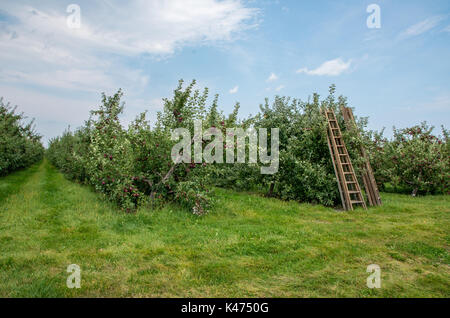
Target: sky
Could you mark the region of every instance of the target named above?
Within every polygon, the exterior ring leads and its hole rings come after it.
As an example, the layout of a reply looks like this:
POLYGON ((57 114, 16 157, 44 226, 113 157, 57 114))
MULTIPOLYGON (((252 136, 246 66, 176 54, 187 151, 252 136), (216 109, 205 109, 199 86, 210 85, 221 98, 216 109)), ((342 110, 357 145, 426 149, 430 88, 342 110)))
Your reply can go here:
POLYGON ((369 116, 369 128, 379 130, 385 127, 388 136, 394 125, 399 128, 414 125, 426 120, 440 131, 440 125, 450 127, 450 0, 423 1, 381 0, 360 1, 240 0, 136 0, 124 1, 102 0, 41 1, 0 0, 0 95, 31 118, 35 118, 36 130, 44 136, 44 141, 61 134, 67 126, 80 127, 100 102, 102 92, 112 94, 120 88, 124 90, 125 111, 122 122, 127 123, 147 109, 151 119, 163 106, 162 98, 171 97, 180 78, 188 82, 196 78, 198 88, 209 87, 210 95, 219 94, 219 106, 227 115, 237 101, 241 103, 240 116, 244 117, 257 113, 266 96, 271 100, 277 95, 294 97, 306 101, 315 91, 325 97, 331 84, 336 84, 337 94, 346 96, 357 116, 369 116))

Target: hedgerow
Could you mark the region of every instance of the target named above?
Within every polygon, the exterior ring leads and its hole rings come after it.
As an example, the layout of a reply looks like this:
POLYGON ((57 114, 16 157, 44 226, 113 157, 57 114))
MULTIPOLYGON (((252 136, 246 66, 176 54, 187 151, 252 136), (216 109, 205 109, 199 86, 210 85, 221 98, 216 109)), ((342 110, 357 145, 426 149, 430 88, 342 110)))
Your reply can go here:
MULTIPOLYGON (((382 182, 391 182, 396 179, 414 183, 414 174, 420 174, 420 187, 432 186, 439 190, 448 189, 448 184, 438 183, 448 171, 448 161, 443 160, 448 153, 447 140, 437 140, 432 146, 423 148, 420 154, 433 153, 439 148, 440 157, 432 160, 438 166, 430 170, 415 170, 410 167, 393 168, 391 155, 399 141, 384 141, 381 146, 374 138, 377 134, 366 130, 367 118, 356 118, 359 134, 347 129, 340 111, 348 103, 344 97, 335 98, 335 86, 331 85, 329 95, 322 101, 317 93, 307 103, 297 99, 276 96, 272 105, 267 98, 257 114, 244 119, 238 119, 239 103, 235 105, 233 112, 226 116, 219 110, 217 94, 207 108, 208 89, 195 90, 195 80, 184 88, 181 80, 172 99, 164 99, 164 109, 158 113, 155 125, 151 126, 144 111, 126 129, 120 124, 120 117, 124 108, 121 89, 112 96, 102 95, 102 103, 98 109, 91 112, 91 116, 82 127, 73 132, 68 130, 61 136, 51 140, 47 154, 50 161, 70 178, 92 185, 99 192, 126 211, 132 211, 144 204, 159 205, 171 201, 185 206, 197 215, 208 211, 214 202, 212 192, 213 186, 263 190, 267 195, 287 200, 316 203, 331 206, 339 205, 339 193, 326 139, 326 121, 320 110, 329 107, 335 111, 354 166, 358 175, 362 160, 359 155, 359 147, 364 146, 369 152, 377 179, 382 182), (269 144, 271 139, 271 128, 279 128, 279 166, 276 174, 261 174, 262 162, 249 163, 249 150, 247 146, 245 163, 226 164, 225 159, 226 148, 232 146, 236 150, 236 139, 230 144, 223 144, 224 163, 194 162, 194 157, 187 162, 174 162, 171 156, 173 147, 179 141, 171 139, 172 131, 177 128, 186 128, 194 136, 194 120, 201 120, 203 132, 211 127, 225 135, 228 128, 256 129, 267 128, 269 144), (438 179, 430 183, 429 175, 436 175, 438 179)), ((203 135, 200 148, 205 151, 210 141, 203 135)), ((194 154, 193 138, 189 144, 194 154)))
POLYGON ((33 120, 28 123, 23 123, 25 116, 16 112, 17 107, 13 107, 8 103, 4 103, 3 98, 0 98, 0 175, 5 175, 16 170, 27 167, 42 159, 44 153, 44 149, 41 140, 41 136, 36 133, 34 129, 33 120))
POLYGON ((388 182, 395 190, 402 191, 409 191, 412 195, 423 194, 449 193, 450 189, 450 150, 448 142, 449 136, 448 131, 442 126, 442 136, 438 136, 433 134, 434 127, 429 126, 425 121, 419 125, 402 129, 394 129, 393 139, 389 140, 383 136, 383 132, 373 134, 370 154, 371 158, 371 162, 374 169, 376 179, 382 189, 388 182))
POLYGON ((157 123, 151 128, 145 113, 140 114, 125 130, 120 123, 119 116, 123 112, 122 95, 120 89, 115 95, 108 97, 103 94, 102 103, 99 109, 91 112, 91 117, 83 127, 73 132, 67 131, 60 137, 55 138, 50 141, 47 153, 49 160, 69 177, 91 185, 126 211, 132 211, 142 204, 159 204, 159 202, 175 201, 187 207, 197 214, 204 214, 212 203, 207 180, 208 173, 198 171, 205 170, 205 165, 192 162, 174 163, 171 157, 171 150, 177 141, 170 140, 172 129, 180 127, 188 128, 193 134, 193 122, 197 119, 203 120, 205 126, 224 117, 217 113, 217 95, 210 107, 206 108, 208 93, 207 88, 202 92, 194 90, 195 80, 183 90, 181 80, 173 98, 164 100, 164 110, 157 115, 157 123))

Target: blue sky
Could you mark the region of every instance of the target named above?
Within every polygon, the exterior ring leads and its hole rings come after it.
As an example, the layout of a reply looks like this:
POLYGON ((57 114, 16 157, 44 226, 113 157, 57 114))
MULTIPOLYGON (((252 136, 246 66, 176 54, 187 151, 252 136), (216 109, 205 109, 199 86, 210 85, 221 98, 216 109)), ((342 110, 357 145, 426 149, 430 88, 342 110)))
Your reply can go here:
POLYGON ((238 100, 241 104, 241 117, 256 113, 265 97, 284 95, 306 100, 314 91, 326 96, 329 84, 336 83, 337 93, 348 97, 349 105, 356 108, 357 115, 369 116, 369 127, 376 130, 386 126, 389 134, 393 125, 400 127, 416 124, 424 120, 436 126, 450 126, 450 1, 301 1, 177 0, 159 1, 22 1, 2 1, 0 8, 0 95, 31 117, 35 117, 38 131, 47 139, 61 133, 67 125, 80 126, 93 108, 99 104, 101 91, 111 94, 119 88, 124 88, 126 107, 124 122, 131 120, 140 112, 148 109, 151 117, 162 107, 161 97, 170 97, 179 79, 197 79, 199 88, 207 86, 212 94, 220 94, 220 106, 227 114, 238 100), (79 5, 81 12, 81 28, 73 29, 67 26, 67 6, 72 3, 79 5), (372 3, 380 7, 381 28, 371 29, 367 27, 367 7, 372 3))

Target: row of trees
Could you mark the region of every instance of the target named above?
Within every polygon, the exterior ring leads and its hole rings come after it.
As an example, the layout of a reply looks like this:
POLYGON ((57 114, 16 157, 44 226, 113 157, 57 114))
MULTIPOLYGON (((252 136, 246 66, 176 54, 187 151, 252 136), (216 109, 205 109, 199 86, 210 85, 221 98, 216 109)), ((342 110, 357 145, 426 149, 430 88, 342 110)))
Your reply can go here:
MULTIPOLYGON (((197 214, 205 213, 211 204, 211 198, 206 180, 207 174, 205 165, 190 163, 175 164, 171 158, 171 150, 175 143, 170 137, 173 129, 186 126, 193 134, 193 120, 202 119, 205 125, 217 125, 227 119, 217 111, 217 95, 210 107, 206 107, 208 96, 208 89, 194 90, 195 80, 184 89, 181 80, 172 99, 164 99, 164 110, 157 115, 157 124, 152 128, 144 113, 140 114, 126 129, 120 124, 119 116, 123 111, 122 94, 120 90, 114 95, 109 97, 103 94, 102 103, 98 109, 91 112, 91 116, 84 126, 74 132, 66 131, 62 136, 50 140, 47 155, 50 161, 70 178, 92 185, 98 191, 127 211, 132 211, 142 204, 158 205, 169 200, 174 200, 186 206, 197 214)), ((230 115, 227 121, 230 125, 235 120, 230 115)))
POLYGON ((44 148, 41 142, 41 136, 34 131, 33 122, 24 123, 25 118, 23 114, 16 111, 16 107, 12 107, 9 103, 5 103, 0 97, 0 175, 5 175, 13 171, 30 166, 32 164, 42 159, 44 152, 44 148))
POLYGON ((433 135, 433 127, 424 122, 419 125, 403 129, 394 129, 392 141, 384 137, 382 133, 373 133, 370 154, 372 165, 374 168, 376 180, 383 191, 387 185, 391 186, 395 190, 409 192, 414 196, 418 194, 434 194, 441 193, 448 194, 450 189, 450 150, 448 141, 449 137, 448 131, 442 126, 442 136, 433 135))
MULTIPOLYGON (((61 136, 50 141, 47 155, 50 161, 70 178, 89 184, 127 211, 132 211, 142 204, 158 205, 168 201, 175 201, 187 207, 197 214, 205 213, 213 203, 212 186, 233 187, 241 190, 256 189, 265 191, 267 195, 289 200, 317 203, 333 206, 339 203, 339 196, 333 169, 326 140, 326 122, 320 111, 322 107, 332 108, 336 113, 354 165, 358 171, 362 159, 357 155, 359 147, 363 145, 369 150, 376 176, 381 183, 394 182, 409 184, 411 178, 417 171, 411 168, 411 164, 417 166, 419 161, 404 163, 409 169, 407 174, 389 159, 391 154, 399 149, 397 137, 390 141, 378 134, 366 130, 367 118, 356 119, 360 135, 347 131, 339 110, 348 103, 344 97, 335 98, 335 87, 331 85, 329 96, 321 100, 319 95, 315 94, 306 102, 286 97, 276 97, 272 104, 266 99, 257 114, 244 119, 238 119, 238 102, 231 114, 225 115, 219 110, 217 94, 208 107, 208 88, 201 91, 195 89, 195 80, 184 88, 181 80, 172 99, 164 99, 164 109, 158 113, 155 125, 151 127, 144 112, 125 129, 120 123, 119 116, 123 112, 122 91, 110 97, 103 95, 100 107, 92 113, 84 126, 73 132, 68 130, 61 136), (178 140, 171 140, 172 131, 177 128, 187 128, 193 137, 195 120, 202 120, 203 131, 213 126, 225 135, 227 127, 247 129, 268 128, 268 143, 271 139, 270 128, 279 128, 279 171, 274 175, 260 174, 262 163, 248 163, 248 148, 246 163, 195 163, 193 159, 189 162, 174 163, 171 157, 171 150, 178 140)), ((449 173, 447 138, 434 137, 426 140, 431 145, 422 152, 440 154, 432 160, 433 169, 420 172, 418 191, 448 192, 448 185, 437 180, 449 173), (434 178, 432 183, 428 182, 430 177, 434 178)), ((419 155, 415 147, 406 145, 410 140, 405 140, 405 145, 400 147, 406 153, 410 151, 419 155)), ((203 137, 201 145, 203 151, 208 150, 211 141, 203 137)), ((224 148, 236 145, 236 139, 232 145, 224 144, 224 148)), ((403 160, 404 156, 399 156, 397 160, 403 160)), ((225 157, 226 149, 221 149, 225 157)))

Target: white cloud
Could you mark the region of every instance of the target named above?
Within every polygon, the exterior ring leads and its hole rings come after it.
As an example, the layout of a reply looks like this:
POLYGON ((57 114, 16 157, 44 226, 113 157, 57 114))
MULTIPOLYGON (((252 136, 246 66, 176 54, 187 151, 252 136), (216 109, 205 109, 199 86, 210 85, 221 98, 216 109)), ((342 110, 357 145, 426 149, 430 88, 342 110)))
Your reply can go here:
POLYGON ((276 86, 275 91, 277 91, 278 92, 282 90, 285 86, 283 85, 281 85, 277 87, 276 86))
POLYGON ((23 106, 26 113, 40 121, 47 137, 61 133, 61 126, 75 122, 82 124, 81 118, 87 119, 86 102, 83 98, 90 97, 89 110, 97 105, 100 92, 112 93, 120 87, 124 89, 126 99, 134 104, 132 114, 149 108, 148 100, 160 108, 161 102, 156 103, 147 88, 153 79, 138 66, 133 65, 130 58, 146 56, 155 59, 167 58, 187 46, 217 45, 234 41, 245 31, 257 27, 258 9, 251 8, 241 0, 133 0, 126 3, 117 0, 91 1, 78 0, 81 10, 81 29, 71 29, 67 27, 66 6, 55 0, 36 3, 26 0, 2 2, 0 28, 0 86, 7 86, 8 90, 1 93, 12 102, 23 106), (58 125, 46 124, 47 120, 55 123, 57 119, 58 125), (38 93, 32 93, 43 87, 47 89, 38 93), (67 96, 67 103, 59 96, 67 96), (83 105, 83 112, 76 106, 83 105))
MULTIPOLYGON (((12 105, 18 105, 18 112, 24 112, 29 119, 35 118, 37 132, 44 135, 43 141, 47 142, 50 138, 60 134, 69 124, 73 130, 82 125, 84 121, 89 117, 89 112, 99 104, 100 98, 100 92, 86 94, 83 98, 76 96, 64 95, 64 97, 55 96, 27 88, 20 88, 9 85, 4 85, 0 84, 0 91, 5 102, 11 102, 12 105)), ((123 100, 126 104, 125 110, 121 117, 121 122, 126 126, 140 114, 144 110, 149 110, 149 114, 162 110, 164 104, 162 98, 143 98, 134 96, 125 92, 123 100)), ((154 123, 154 117, 148 116, 152 124, 154 123)), ((115 91, 105 92, 109 95, 115 91)))
POLYGON ((273 73, 272 72, 266 81, 269 82, 276 81, 278 78, 279 77, 275 74, 273 73))
POLYGON ((236 86, 231 89, 229 91, 230 94, 234 94, 238 92, 239 86, 236 86))
POLYGON ((310 75, 316 75, 321 76, 325 75, 330 76, 335 76, 339 75, 345 71, 350 68, 351 63, 351 59, 346 62, 345 62, 340 58, 335 58, 337 59, 330 60, 323 63, 318 67, 316 69, 310 70, 309 69, 305 67, 297 70, 296 73, 304 73, 310 75))
POLYGON ((37 72, 15 71, 7 70, 0 72, 0 81, 7 83, 28 84, 35 84, 55 88, 72 89, 98 93, 115 87, 111 79, 106 74, 89 69, 66 69, 64 70, 57 70, 37 72))
POLYGON ((92 5, 93 9, 81 5, 81 29, 69 29, 66 23, 67 13, 50 10, 38 10, 30 6, 11 5, 9 9, 5 8, 8 13, 19 19, 26 29, 35 31, 34 37, 47 36, 62 43, 67 43, 73 41, 82 41, 84 45, 116 51, 122 53, 134 54, 139 53, 162 54, 171 54, 177 49, 190 44, 200 44, 218 41, 229 41, 241 31, 255 26, 256 9, 245 7, 240 0, 180 0, 162 1, 158 0, 146 1, 135 0, 127 2, 126 6, 119 6, 117 1, 106 1, 92 5))
POLYGON ((12 105, 18 105, 18 112, 24 112, 29 119, 34 118, 37 131, 44 136, 44 142, 48 141, 50 138, 60 134, 70 125, 72 129, 76 128, 82 125, 84 120, 89 117, 89 112, 98 102, 100 98, 100 94, 91 97, 83 98, 69 96, 59 97, 40 92, 36 92, 29 89, 13 87, 13 86, 0 84, 0 90, 5 101, 11 102, 12 105))
POLYGON ((450 95, 439 95, 441 96, 436 96, 433 100, 425 104, 422 109, 426 109, 428 111, 450 111, 450 95))
POLYGON ((406 38, 419 35, 424 33, 436 27, 444 18, 443 16, 433 16, 411 26, 404 31, 400 34, 400 38, 406 38))
POLYGON ((118 64, 118 58, 146 54, 156 57, 165 57, 186 46, 212 44, 234 40, 243 31, 255 26, 255 19, 258 14, 256 9, 247 7, 239 0, 180 0, 162 1, 158 0, 146 1, 135 0, 119 7, 120 1, 89 2, 81 5, 81 29, 71 29, 67 27, 67 14, 65 10, 55 11, 53 7, 60 7, 59 3, 50 7, 41 4, 38 9, 28 5, 21 5, 20 1, 6 3, 1 9, 14 23, 3 23, 0 32, 0 59, 2 63, 0 78, 7 82, 11 79, 16 82, 32 83, 37 85, 95 91, 102 90, 106 87, 123 87, 124 73, 127 85, 134 86, 134 81, 145 86, 149 78, 137 70, 123 64, 118 64), (107 58, 114 54, 114 58, 107 58))
POLYGON ((434 121, 433 125, 437 128, 435 132, 439 132, 441 130, 439 126, 444 125, 444 127, 449 127, 450 109, 450 96, 447 92, 443 93, 441 92, 434 96, 430 94, 423 100, 406 101, 404 105, 395 107, 398 110, 404 112, 403 121, 405 116, 409 117, 412 121, 405 125, 409 126, 413 124, 417 124, 417 118, 421 118, 422 122, 425 120, 429 122, 434 121))

